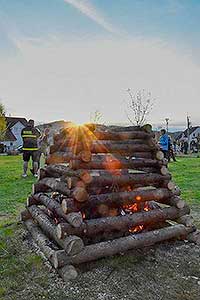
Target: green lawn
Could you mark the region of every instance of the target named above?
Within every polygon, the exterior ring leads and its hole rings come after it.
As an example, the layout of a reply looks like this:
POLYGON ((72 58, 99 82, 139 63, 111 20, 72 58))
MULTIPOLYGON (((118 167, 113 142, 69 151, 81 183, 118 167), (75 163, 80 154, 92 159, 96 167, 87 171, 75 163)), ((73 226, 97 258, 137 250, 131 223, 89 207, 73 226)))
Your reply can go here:
POLYGON ((1 156, 0 159, 0 215, 5 214, 12 213, 16 212, 20 204, 24 203, 28 194, 30 193, 32 184, 35 180, 31 174, 26 178, 21 178, 22 170, 22 156, 1 156))
MULTIPOLYGON (((24 232, 21 225, 17 220, 18 215, 23 208, 27 197, 31 190, 31 186, 36 180, 31 174, 25 179, 21 177, 22 169, 22 156, 0 156, 0 300, 5 299, 18 299, 13 295, 27 288, 26 282, 32 282, 33 277, 35 288, 31 291, 31 295, 37 299, 41 299, 46 298, 47 294, 49 277, 48 272, 43 266, 42 259, 35 254, 30 253, 24 245, 23 238, 24 232), (40 287, 39 291, 37 288, 38 284, 40 287)), ((182 190, 182 197, 191 205, 193 212, 196 212, 195 222, 200 226, 200 158, 178 158, 178 162, 170 164, 170 169, 173 175, 173 178, 182 190)))

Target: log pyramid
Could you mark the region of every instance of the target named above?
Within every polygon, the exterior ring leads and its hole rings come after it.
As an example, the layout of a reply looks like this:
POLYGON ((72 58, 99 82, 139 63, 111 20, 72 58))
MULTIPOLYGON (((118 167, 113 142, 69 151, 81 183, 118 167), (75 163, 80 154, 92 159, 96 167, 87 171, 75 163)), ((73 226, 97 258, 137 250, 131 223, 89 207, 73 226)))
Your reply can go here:
POLYGON ((167 162, 155 141, 151 125, 148 124, 142 127, 133 127, 107 126, 91 124, 86 124, 82 126, 70 126, 54 136, 54 143, 50 148, 50 153, 46 160, 46 166, 40 169, 38 182, 34 184, 32 194, 27 200, 27 208, 21 215, 22 220, 45 255, 65 280, 77 277, 77 272, 74 266, 104 257, 109 256, 132 249, 152 245, 156 243, 175 238, 187 238, 199 240, 199 236, 193 223, 188 205, 180 197, 180 190, 173 182, 167 166, 167 162))

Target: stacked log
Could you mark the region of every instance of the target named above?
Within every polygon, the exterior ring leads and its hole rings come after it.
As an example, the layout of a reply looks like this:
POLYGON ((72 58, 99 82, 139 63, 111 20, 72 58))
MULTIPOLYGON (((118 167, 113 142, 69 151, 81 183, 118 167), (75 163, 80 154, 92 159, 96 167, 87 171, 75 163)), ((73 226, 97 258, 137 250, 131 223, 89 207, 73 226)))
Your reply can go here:
POLYGON ((74 279, 77 275, 77 270, 72 266, 123 252, 134 248, 143 247, 174 238, 186 238, 190 233, 190 240, 195 229, 190 214, 190 209, 180 197, 180 191, 173 182, 162 152, 154 141, 154 136, 150 125, 130 127, 108 126, 87 124, 79 127, 73 126, 64 129, 54 136, 54 145, 51 146, 50 153, 46 161, 46 166, 39 170, 39 181, 33 185, 32 193, 27 200, 27 210, 21 214, 21 219, 47 258, 58 271, 64 280, 74 279))

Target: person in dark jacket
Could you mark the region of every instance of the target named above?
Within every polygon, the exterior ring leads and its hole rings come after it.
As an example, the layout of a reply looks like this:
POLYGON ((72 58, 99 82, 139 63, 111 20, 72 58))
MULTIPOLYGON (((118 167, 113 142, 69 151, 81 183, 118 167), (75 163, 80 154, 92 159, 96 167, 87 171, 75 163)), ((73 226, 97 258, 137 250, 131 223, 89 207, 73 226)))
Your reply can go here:
POLYGON ((40 133, 34 126, 34 120, 30 120, 29 119, 28 124, 22 131, 21 134, 23 141, 23 149, 22 147, 23 153, 23 162, 24 160, 23 168, 24 172, 22 175, 22 177, 27 177, 28 163, 30 159, 31 158, 32 158, 33 168, 33 174, 36 178, 37 177, 38 165, 38 161, 39 157, 38 152, 38 139, 40 135, 40 133))

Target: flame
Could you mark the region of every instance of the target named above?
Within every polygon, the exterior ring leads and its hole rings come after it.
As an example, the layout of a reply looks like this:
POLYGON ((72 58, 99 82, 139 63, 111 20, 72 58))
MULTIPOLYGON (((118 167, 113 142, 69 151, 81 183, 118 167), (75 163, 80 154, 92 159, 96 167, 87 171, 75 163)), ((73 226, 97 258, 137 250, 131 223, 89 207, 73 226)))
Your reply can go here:
POLYGON ((144 225, 138 225, 134 227, 130 229, 129 228, 129 232, 134 233, 142 231, 144 227, 144 225))

